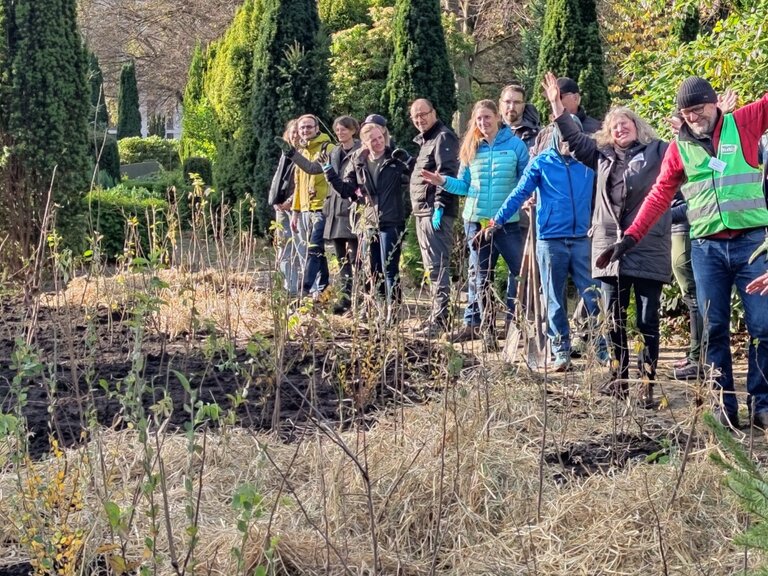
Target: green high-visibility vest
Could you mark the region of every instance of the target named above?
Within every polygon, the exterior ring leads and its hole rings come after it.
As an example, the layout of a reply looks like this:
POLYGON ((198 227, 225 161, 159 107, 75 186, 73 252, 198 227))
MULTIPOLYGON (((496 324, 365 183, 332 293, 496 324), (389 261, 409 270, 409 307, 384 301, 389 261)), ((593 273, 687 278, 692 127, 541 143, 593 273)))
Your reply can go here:
POLYGON ((676 140, 687 178, 681 189, 687 203, 687 215, 690 225, 691 238, 701 238, 726 230, 736 230, 768 226, 768 208, 763 190, 761 171, 749 165, 744 157, 736 124, 732 114, 724 114, 721 135, 716 157, 712 157, 703 147, 693 142, 676 140))

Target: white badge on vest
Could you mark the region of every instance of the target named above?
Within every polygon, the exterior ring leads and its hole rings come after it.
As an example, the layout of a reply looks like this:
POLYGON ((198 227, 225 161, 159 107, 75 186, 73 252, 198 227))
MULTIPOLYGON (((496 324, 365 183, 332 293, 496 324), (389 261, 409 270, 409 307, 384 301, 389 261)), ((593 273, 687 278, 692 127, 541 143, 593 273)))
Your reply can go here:
POLYGON ((707 166, 714 171, 722 173, 727 166, 726 162, 725 162, 720 159, 713 157, 711 157, 707 166))

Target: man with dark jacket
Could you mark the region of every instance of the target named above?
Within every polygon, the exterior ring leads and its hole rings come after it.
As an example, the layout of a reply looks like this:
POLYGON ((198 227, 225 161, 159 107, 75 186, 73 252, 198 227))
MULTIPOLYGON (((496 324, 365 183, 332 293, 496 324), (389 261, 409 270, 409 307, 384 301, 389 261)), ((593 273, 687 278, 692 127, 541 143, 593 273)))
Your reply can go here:
POLYGON ((504 87, 499 98, 499 108, 505 124, 509 126, 515 136, 523 140, 530 151, 541 128, 539 115, 535 107, 527 103, 525 88, 518 84, 511 84, 504 87))
POLYGON ((750 335, 747 374, 748 405, 753 425, 768 429, 768 307, 758 294, 751 294, 747 287, 765 271, 764 259, 752 257, 766 241, 768 233, 768 210, 758 158, 758 140, 768 128, 768 95, 731 113, 722 113, 717 104, 717 95, 709 82, 700 77, 693 76, 686 79, 677 90, 676 105, 685 122, 664 157, 659 175, 633 223, 625 232, 622 240, 607 248, 601 256, 603 261, 615 261, 642 240, 668 208, 679 186, 686 200, 692 240, 692 263, 697 289, 698 302, 704 317, 704 345, 707 364, 714 366, 719 397, 714 413, 725 425, 738 426, 738 402, 734 392, 730 335, 731 292, 735 284, 744 305, 746 326, 750 335))
POLYGON ((588 115, 581 105, 581 97, 579 85, 575 80, 567 77, 561 77, 557 79, 558 88, 560 88, 561 100, 566 110, 571 114, 577 116, 581 123, 584 133, 589 134, 593 134, 599 131, 602 126, 602 122, 588 115))
POLYGON ((420 174, 425 170, 447 176, 456 176, 459 168, 459 140, 453 131, 440 121, 432 103, 425 99, 416 99, 410 107, 411 118, 420 134, 413 140, 420 148, 410 180, 410 194, 412 209, 416 222, 416 230, 425 272, 429 275, 432 300, 432 307, 430 315, 422 330, 422 335, 435 338, 447 330, 449 317, 450 277, 450 259, 453 243, 454 220, 458 215, 458 198, 440 187, 427 183, 420 174))

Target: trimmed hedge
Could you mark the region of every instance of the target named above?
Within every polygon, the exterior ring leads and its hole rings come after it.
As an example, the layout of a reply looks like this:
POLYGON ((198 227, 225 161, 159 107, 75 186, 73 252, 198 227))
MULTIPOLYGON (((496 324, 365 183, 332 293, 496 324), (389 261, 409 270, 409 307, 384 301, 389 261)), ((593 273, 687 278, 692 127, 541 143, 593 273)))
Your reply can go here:
POLYGON ((86 209, 90 206, 93 229, 102 236, 101 251, 109 261, 123 255, 129 219, 135 219, 141 241, 141 249, 146 252, 149 248, 149 224, 147 215, 158 212, 157 223, 164 228, 165 216, 168 205, 164 199, 156 197, 149 189, 141 187, 131 187, 121 184, 113 188, 106 190, 96 189, 85 196, 86 209))
POLYGON ((157 136, 150 136, 146 138, 134 137, 120 139, 118 142, 120 161, 124 164, 130 164, 144 162, 150 160, 156 160, 167 170, 171 171, 180 168, 179 145, 179 140, 161 138, 157 136))

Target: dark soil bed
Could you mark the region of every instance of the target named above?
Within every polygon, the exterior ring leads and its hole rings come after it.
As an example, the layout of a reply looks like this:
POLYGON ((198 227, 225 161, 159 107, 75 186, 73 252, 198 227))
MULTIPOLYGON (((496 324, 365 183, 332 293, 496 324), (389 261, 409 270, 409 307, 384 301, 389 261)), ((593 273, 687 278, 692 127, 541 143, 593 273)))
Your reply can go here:
MULTIPOLYGON (((136 328, 130 316, 121 311, 100 310, 87 317, 82 310, 40 308, 34 321, 25 317, 31 314, 17 301, 3 302, 0 335, 0 411, 7 413, 14 410, 21 394, 25 396, 22 411, 28 426, 30 455, 36 458, 47 452, 52 432, 67 447, 87 439, 87 430, 95 423, 120 429, 141 416, 168 421, 169 432, 191 422, 189 392, 178 375, 182 375, 202 403, 216 403, 222 417, 229 416, 231 423, 254 430, 275 430, 288 441, 317 420, 343 425, 374 420, 378 412, 396 402, 423 402, 431 396, 430 376, 446 364, 446 349, 420 340, 376 341, 367 331, 337 335, 332 342, 309 336, 285 344, 280 367, 270 337, 257 337, 250 343, 234 346, 214 335, 205 334, 169 341, 160 335, 146 333, 136 347, 136 328), (20 344, 31 325, 35 324, 28 355, 19 357, 20 344), (17 377, 23 364, 24 377, 17 377)), ((203 417, 195 425, 209 425, 213 419, 203 417)))

